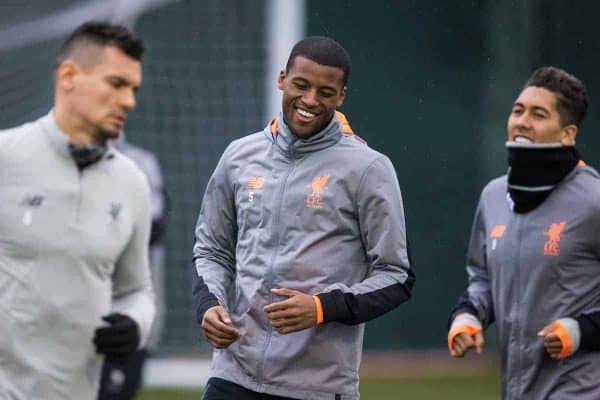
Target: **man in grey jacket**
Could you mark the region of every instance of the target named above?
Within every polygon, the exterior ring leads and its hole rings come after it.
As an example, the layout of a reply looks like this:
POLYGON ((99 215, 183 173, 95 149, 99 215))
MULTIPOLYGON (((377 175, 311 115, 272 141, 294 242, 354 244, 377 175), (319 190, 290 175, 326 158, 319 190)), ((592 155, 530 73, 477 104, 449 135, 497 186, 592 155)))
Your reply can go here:
POLYGON ((96 398, 103 355, 114 361, 121 360, 145 344, 155 312, 148 263, 148 243, 150 232, 150 206, 148 182, 134 163, 106 144, 119 135, 129 111, 135 106, 135 91, 141 82, 141 59, 143 48, 140 39, 124 27, 101 23, 91 22, 82 25, 67 39, 59 53, 55 71, 55 107, 40 119, 0 133, 0 303, 2 322, 0 326, 0 398, 24 400, 92 400, 96 398))
POLYGON ((264 130, 235 141, 226 149, 207 186, 196 229, 194 256, 196 272, 194 287, 198 321, 208 342, 215 347, 211 375, 203 399, 358 399, 358 375, 365 322, 391 310, 410 297, 414 276, 410 268, 401 195, 394 168, 387 157, 370 148, 352 132, 345 118, 336 110, 344 100, 350 64, 348 53, 337 43, 327 37, 311 37, 298 42, 292 50, 285 71, 280 72, 278 84, 283 93, 282 112, 264 130))
POLYGON ((451 354, 461 358, 470 347, 481 353, 484 343, 482 330, 496 320, 498 328, 502 361, 502 398, 508 399, 600 399, 600 295, 600 246, 598 232, 600 225, 600 177, 596 171, 584 164, 575 148, 575 139, 587 108, 586 89, 578 79, 564 71, 553 67, 543 67, 534 72, 513 105, 508 121, 508 174, 490 182, 483 190, 476 213, 469 248, 467 270, 470 283, 452 313, 448 341, 451 354))

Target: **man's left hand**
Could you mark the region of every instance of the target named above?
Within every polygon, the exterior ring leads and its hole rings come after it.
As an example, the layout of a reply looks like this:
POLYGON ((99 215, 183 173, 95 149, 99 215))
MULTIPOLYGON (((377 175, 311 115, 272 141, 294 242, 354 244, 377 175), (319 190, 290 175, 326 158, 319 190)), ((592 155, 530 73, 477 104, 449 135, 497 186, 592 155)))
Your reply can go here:
POLYGON ((316 305, 313 296, 302 293, 298 291, 283 288, 281 289, 271 289, 272 294, 288 298, 285 300, 273 303, 264 307, 264 310, 269 318, 272 326, 281 334, 286 334, 303 330, 311 327, 317 325, 317 314, 316 305))
POLYGON ((543 343, 546 350, 552 359, 562 359, 570 356, 578 350, 580 342, 580 337, 581 335, 578 323, 577 321, 571 318, 563 318, 554 321, 554 322, 544 327, 538 334, 539 337, 543 338, 543 343))
POLYGON ((101 318, 110 325, 100 327, 95 330, 93 341, 96 348, 96 352, 110 357, 121 358, 125 357, 137 350, 140 340, 140 336, 139 329, 136 322, 131 318, 123 314, 116 313, 112 313, 101 318))

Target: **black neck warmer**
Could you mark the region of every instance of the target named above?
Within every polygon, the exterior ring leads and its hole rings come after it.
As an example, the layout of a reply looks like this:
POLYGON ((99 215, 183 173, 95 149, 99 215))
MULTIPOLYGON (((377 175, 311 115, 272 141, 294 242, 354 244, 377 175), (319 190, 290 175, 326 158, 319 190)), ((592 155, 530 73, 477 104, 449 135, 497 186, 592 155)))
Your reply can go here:
POLYGON ((88 166, 100 160, 104 155, 108 149, 108 146, 104 145, 93 144, 81 146, 77 146, 69 143, 69 150, 79 169, 82 170, 88 166))
POLYGON ((552 144, 531 144, 507 142, 508 154, 508 190, 510 197, 514 203, 513 211, 517 213, 526 213, 536 208, 548 197, 557 184, 569 174, 576 166, 580 159, 580 155, 574 146, 564 146, 560 143, 552 144))

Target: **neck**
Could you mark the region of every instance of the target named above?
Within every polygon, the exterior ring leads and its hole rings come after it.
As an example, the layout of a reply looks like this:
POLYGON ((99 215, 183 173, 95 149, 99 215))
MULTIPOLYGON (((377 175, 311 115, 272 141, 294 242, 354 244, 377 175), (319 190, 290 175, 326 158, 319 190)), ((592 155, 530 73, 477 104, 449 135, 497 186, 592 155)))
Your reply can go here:
POLYGON ((333 118, 328 119, 326 123, 316 129, 315 131, 308 134, 302 135, 304 136, 299 135, 295 132, 293 130, 288 122, 285 118, 286 117, 282 115, 283 120, 285 124, 289 130, 297 139, 301 139, 304 140, 309 139, 317 134, 327 128, 335 116, 335 114, 331 117, 333 118))
POLYGON ((94 144, 104 144, 104 142, 98 138, 85 122, 79 117, 77 113, 64 105, 60 102, 55 102, 54 115, 56 122, 61 131, 68 136, 71 143, 77 146, 84 146, 94 144))

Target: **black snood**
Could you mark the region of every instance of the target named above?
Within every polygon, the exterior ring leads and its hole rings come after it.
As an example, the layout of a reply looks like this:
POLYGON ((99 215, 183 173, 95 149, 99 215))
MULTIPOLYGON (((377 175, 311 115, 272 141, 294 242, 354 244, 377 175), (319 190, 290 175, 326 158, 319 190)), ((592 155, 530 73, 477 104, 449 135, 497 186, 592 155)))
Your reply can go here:
POLYGON ((536 144, 507 142, 506 146, 508 150, 508 191, 514 203, 513 211, 517 213, 526 213, 536 208, 548 197, 557 184, 569 174, 576 166, 580 159, 580 155, 574 146, 564 146, 560 143, 544 144, 536 144))

